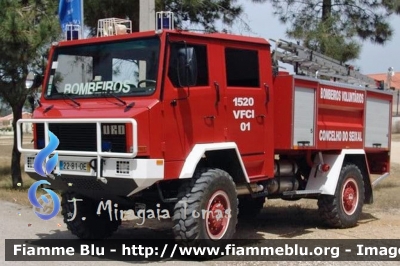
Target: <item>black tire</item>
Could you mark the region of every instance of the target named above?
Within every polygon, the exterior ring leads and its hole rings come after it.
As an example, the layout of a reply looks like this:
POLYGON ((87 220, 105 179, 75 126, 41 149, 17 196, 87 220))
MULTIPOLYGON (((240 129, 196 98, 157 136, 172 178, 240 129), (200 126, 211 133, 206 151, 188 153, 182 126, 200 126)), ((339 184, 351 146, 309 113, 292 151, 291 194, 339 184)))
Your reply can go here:
POLYGON ((263 197, 257 198, 253 198, 250 196, 239 197, 239 213, 238 215, 239 219, 244 219, 253 218, 258 215, 263 208, 265 202, 265 198, 263 197))
POLYGON ((353 227, 357 224, 364 202, 364 183, 362 174, 359 168, 353 164, 347 164, 342 169, 339 178, 337 187, 334 196, 322 195, 320 196, 318 201, 319 213, 324 222, 329 226, 336 228, 346 228, 353 227))
POLYGON ((80 195, 73 192, 64 192, 62 195, 62 214, 69 230, 75 235, 81 239, 104 239, 110 237, 118 228, 121 223, 120 219, 116 220, 112 214, 112 220, 110 219, 108 211, 102 210, 100 217, 96 214, 100 201, 98 202, 80 195), (71 217, 74 212, 74 202, 68 202, 74 199, 82 199, 82 201, 76 201, 77 209, 75 218, 71 221, 67 221, 73 218, 71 217))
POLYGON ((179 242, 188 246, 196 246, 211 242, 215 244, 220 240, 232 239, 236 231, 238 208, 238 203, 235 183, 230 175, 225 171, 218 169, 204 169, 199 172, 187 183, 183 185, 179 193, 179 200, 174 207, 173 224, 174 222, 173 230, 175 238, 179 242), (219 212, 212 212, 218 214, 224 213, 222 219, 209 213, 202 213, 203 210, 218 209, 219 207, 219 212))

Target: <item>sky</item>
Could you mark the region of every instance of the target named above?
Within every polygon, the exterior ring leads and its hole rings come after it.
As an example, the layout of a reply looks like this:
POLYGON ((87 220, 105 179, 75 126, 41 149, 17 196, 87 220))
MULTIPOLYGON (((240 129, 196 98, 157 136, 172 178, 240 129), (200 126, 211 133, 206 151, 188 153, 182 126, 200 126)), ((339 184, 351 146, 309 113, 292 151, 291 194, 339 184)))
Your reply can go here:
MULTIPOLYGON (((391 19, 391 25, 394 30, 394 35, 391 40, 384 46, 373 44, 366 42, 363 43, 362 50, 359 59, 350 63, 360 68, 360 72, 364 74, 387 73, 389 67, 393 67, 395 72, 400 72, 400 16, 396 16, 391 19)), ((240 32, 240 26, 234 26, 235 33, 239 33, 247 35, 262 37, 268 39, 282 39, 290 41, 285 35, 286 27, 284 24, 280 23, 277 17, 273 15, 273 11, 271 5, 267 3, 261 4, 256 4, 252 3, 248 0, 239 0, 238 3, 242 5, 244 9, 244 13, 241 17, 242 20, 247 22, 253 32, 252 34, 240 32)))

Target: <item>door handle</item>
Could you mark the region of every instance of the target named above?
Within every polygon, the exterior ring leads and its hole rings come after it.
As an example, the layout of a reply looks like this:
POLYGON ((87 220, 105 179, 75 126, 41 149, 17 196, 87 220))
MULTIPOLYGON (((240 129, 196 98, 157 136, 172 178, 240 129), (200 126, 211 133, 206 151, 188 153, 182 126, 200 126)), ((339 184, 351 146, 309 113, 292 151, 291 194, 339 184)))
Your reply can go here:
POLYGON ((265 100, 265 104, 268 104, 270 100, 269 87, 265 82, 264 84, 264 88, 266 96, 265 100))
POLYGON ((220 88, 218 82, 215 81, 214 84, 216 92, 216 99, 215 106, 217 106, 220 100, 220 88))

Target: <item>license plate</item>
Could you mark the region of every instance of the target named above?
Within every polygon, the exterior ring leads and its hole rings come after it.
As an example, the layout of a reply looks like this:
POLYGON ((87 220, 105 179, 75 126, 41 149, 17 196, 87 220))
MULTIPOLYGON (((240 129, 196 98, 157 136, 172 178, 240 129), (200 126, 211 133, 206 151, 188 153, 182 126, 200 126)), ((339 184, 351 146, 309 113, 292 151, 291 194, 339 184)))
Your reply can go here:
POLYGON ((88 163, 84 162, 72 161, 60 161, 60 170, 76 171, 80 171, 89 172, 90 170, 88 163))

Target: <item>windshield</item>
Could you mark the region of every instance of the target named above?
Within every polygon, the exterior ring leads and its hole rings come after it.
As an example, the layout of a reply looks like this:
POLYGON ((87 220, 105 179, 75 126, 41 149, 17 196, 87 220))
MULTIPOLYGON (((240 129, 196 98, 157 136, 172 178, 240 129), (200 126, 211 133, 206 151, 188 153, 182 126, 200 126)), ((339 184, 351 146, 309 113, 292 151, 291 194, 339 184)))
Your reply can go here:
POLYGON ((150 95, 155 91, 159 54, 159 39, 155 38, 147 39, 133 40, 120 42, 64 47, 57 48, 50 66, 52 66, 45 94, 46 98, 62 98, 66 94, 75 98, 100 97, 111 93, 120 96, 137 96, 150 95))

